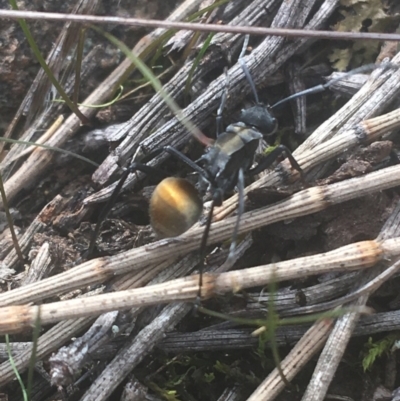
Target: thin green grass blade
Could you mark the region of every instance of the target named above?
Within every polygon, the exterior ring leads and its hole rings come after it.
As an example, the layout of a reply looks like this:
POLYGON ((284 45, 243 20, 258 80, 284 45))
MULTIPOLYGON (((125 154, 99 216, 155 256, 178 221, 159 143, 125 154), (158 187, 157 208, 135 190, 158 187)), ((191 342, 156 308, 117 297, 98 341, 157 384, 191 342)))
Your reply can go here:
POLYGON ((188 131, 202 143, 205 145, 210 145, 213 141, 206 136, 187 118, 183 115, 182 111, 176 103, 164 89, 161 83, 153 73, 140 58, 136 55, 122 42, 112 35, 99 29, 98 27, 92 26, 93 29, 107 38, 112 43, 116 46, 125 54, 142 74, 151 83, 153 87, 160 95, 177 118, 188 131))
POLYGON ((77 154, 73 152, 63 149, 46 145, 44 144, 39 144, 34 142, 19 140, 9 139, 11 138, 0 137, 0 141, 2 141, 8 143, 14 143, 28 145, 35 146, 65 154, 73 157, 83 161, 96 167, 100 166, 95 162, 83 156, 77 154))
POLYGON ((23 396, 24 401, 29 401, 26 389, 21 377, 15 364, 15 362, 13 358, 10 346, 9 335, 7 334, 6 333, 5 337, 8 355, 10 364, 19 383, 23 396))
MULTIPOLYGON (((48 66, 39 49, 33 37, 25 20, 21 18, 18 21, 31 48, 41 66, 52 83, 73 113, 75 113, 82 122, 82 123, 86 125, 90 125, 89 120, 82 113, 74 104, 69 98, 57 80, 54 76, 51 70, 48 66)), ((13 10, 19 10, 15 0, 8 0, 13 10)))

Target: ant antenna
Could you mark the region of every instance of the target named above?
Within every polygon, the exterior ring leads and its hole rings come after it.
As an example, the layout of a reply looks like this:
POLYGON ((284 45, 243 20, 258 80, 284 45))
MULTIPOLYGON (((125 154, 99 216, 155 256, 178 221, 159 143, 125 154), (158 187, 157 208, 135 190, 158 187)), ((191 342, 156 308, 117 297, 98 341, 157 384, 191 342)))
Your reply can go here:
MULTIPOLYGON (((197 299, 195 304, 198 305, 200 304, 201 295, 201 291, 203 284, 203 275, 205 264, 206 251, 207 241, 209 234, 211 224, 214 210, 215 202, 215 198, 213 197, 207 217, 206 224, 202 237, 201 241, 200 250, 199 254, 200 254, 199 277, 199 287, 197 299)), ((221 196, 220 192, 218 190, 218 196, 221 196)))
POLYGON ((225 67, 224 71, 226 80, 225 83, 225 89, 221 98, 221 102, 219 107, 217 111, 216 124, 216 136, 218 139, 218 137, 222 132, 222 126, 223 118, 222 114, 225 107, 229 89, 229 76, 227 68, 225 67))
POLYGON ((244 43, 240 54, 239 57, 238 61, 242 69, 251 88, 254 97, 257 104, 260 104, 257 91, 255 87, 255 85, 251 75, 245 62, 243 59, 247 48, 248 46, 250 36, 249 35, 245 35, 244 43))
POLYGON ((244 42, 242 47, 241 52, 239 56, 239 59, 242 59, 244 56, 247 49, 250 37, 249 33, 244 36, 244 42))
POLYGON ((101 211, 97 220, 95 228, 91 235, 90 242, 89 246, 86 252, 86 258, 89 259, 92 255, 96 244, 96 240, 99 234, 101 228, 102 222, 106 219, 118 196, 124 184, 130 173, 130 169, 125 169, 120 179, 111 195, 106 204, 101 211))
POLYGON ((272 106, 271 105, 271 110, 289 101, 296 99, 296 98, 322 92, 326 90, 331 86, 337 82, 340 81, 349 76, 357 74, 360 74, 373 71, 375 69, 379 66, 386 68, 390 68, 395 65, 389 62, 378 65, 376 64, 368 64, 357 68, 353 70, 348 72, 340 77, 334 78, 328 81, 327 83, 319 85, 313 87, 300 92, 294 94, 286 98, 279 101, 272 106))
MULTIPOLYGON (((253 80, 249 71, 243 59, 244 56, 249 43, 250 35, 246 34, 244 38, 244 42, 239 56, 238 61, 239 62, 253 93, 256 103, 259 104, 259 100, 258 96, 253 80)), ((217 111, 216 126, 216 130, 217 130, 216 134, 217 138, 222 132, 222 113, 225 107, 229 89, 229 76, 227 72, 227 68, 225 68, 224 71, 226 78, 225 89, 222 95, 220 105, 217 111)))

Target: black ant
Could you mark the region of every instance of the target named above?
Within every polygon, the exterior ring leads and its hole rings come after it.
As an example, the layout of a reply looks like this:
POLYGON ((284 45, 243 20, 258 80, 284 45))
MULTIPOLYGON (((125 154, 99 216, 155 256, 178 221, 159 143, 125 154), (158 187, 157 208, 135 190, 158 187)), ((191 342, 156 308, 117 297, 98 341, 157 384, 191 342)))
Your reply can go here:
MULTIPOLYGON (((220 106, 217 112, 217 134, 215 142, 207 148, 204 154, 197 161, 193 161, 176 149, 170 146, 160 148, 147 155, 139 162, 133 162, 124 172, 106 205, 100 215, 88 249, 88 256, 93 252, 102 221, 106 218, 129 174, 138 170, 147 174, 160 175, 160 171, 145 164, 160 153, 166 152, 185 163, 205 181, 211 194, 211 205, 208 213, 200 246, 201 266, 203 266, 207 241, 215 206, 221 206, 225 195, 237 186, 239 197, 239 205, 236 223, 229 252, 228 260, 232 260, 235 254, 236 241, 240 220, 244 210, 244 177, 256 175, 270 167, 281 155, 286 155, 293 169, 299 172, 303 184, 305 183, 302 169, 286 146, 280 145, 260 160, 256 166, 252 167, 256 151, 261 140, 271 137, 277 129, 277 120, 272 114, 272 109, 294 98, 312 93, 317 93, 327 89, 333 83, 342 78, 331 80, 327 84, 317 86, 291 96, 271 106, 266 106, 260 102, 251 76, 243 59, 244 52, 247 47, 247 37, 239 60, 243 71, 250 86, 255 100, 255 105, 247 109, 242 110, 239 121, 228 126, 225 131, 221 133, 222 113, 227 97, 227 90, 223 93, 220 106)), ((176 237, 185 232, 198 221, 203 209, 203 203, 194 186, 186 179, 170 177, 162 180, 155 189, 150 202, 150 212, 151 224, 158 237, 176 237)), ((199 295, 202 285, 202 275, 200 270, 199 295)), ((355 70, 349 73, 362 72, 365 68, 355 70)))

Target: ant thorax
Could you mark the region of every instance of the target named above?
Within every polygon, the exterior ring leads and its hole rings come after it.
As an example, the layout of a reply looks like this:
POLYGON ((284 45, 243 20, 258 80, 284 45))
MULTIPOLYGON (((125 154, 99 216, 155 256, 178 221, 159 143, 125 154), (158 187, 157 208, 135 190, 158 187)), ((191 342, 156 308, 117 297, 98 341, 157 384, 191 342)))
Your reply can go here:
POLYGON ((233 190, 237 182, 237 176, 239 169, 246 171, 250 168, 253 163, 254 155, 259 143, 263 136, 257 129, 251 128, 241 121, 228 126, 225 131, 218 136, 215 142, 199 160, 204 169, 207 173, 207 178, 213 188, 221 188, 224 193, 233 190))

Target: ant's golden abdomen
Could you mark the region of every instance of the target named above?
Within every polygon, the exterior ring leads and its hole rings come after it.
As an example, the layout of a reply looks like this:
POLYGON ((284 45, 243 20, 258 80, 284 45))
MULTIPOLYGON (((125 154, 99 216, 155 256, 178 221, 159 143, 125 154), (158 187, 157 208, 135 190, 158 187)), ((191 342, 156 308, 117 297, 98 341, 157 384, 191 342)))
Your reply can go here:
POLYGON ((202 202, 194 186, 188 181, 181 178, 169 177, 160 182, 153 193, 150 202, 150 216, 151 224, 154 230, 159 237, 174 237, 180 235, 186 231, 197 222, 202 212, 202 202))

